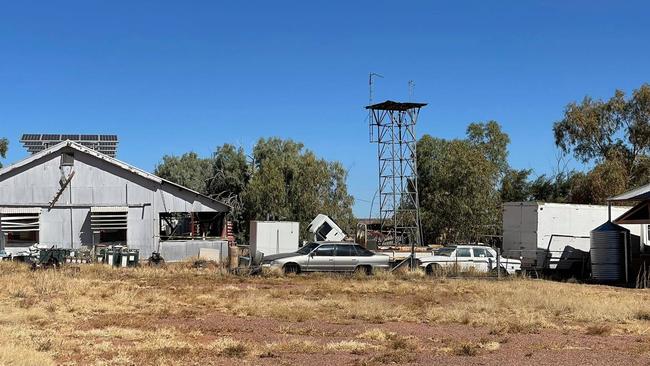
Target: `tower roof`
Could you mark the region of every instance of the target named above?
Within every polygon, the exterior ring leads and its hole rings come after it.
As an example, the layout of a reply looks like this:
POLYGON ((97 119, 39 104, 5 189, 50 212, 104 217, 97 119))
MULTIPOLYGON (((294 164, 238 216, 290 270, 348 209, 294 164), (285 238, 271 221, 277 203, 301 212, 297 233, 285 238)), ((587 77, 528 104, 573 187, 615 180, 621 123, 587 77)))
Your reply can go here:
POLYGON ((366 106, 365 109, 375 110, 398 111, 404 111, 416 108, 420 108, 427 105, 426 103, 399 102, 387 100, 387 101, 380 103, 372 105, 366 106))

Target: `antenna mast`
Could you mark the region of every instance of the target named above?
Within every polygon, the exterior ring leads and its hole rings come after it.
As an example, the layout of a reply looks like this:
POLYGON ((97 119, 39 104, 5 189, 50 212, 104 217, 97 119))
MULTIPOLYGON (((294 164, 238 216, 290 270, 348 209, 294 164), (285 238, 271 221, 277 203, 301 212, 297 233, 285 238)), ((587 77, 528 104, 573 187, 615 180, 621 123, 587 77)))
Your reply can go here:
MULTIPOLYGON (((376 77, 383 78, 383 76, 377 73, 371 72, 369 74, 369 101, 368 105, 372 105, 373 103, 373 96, 374 88, 373 90, 374 85, 373 78, 376 77)), ((370 141, 373 142, 374 138, 374 130, 370 124, 369 125, 369 131, 370 141)), ((373 111, 369 110, 368 120, 370 121, 372 118, 372 112, 373 111)))
POLYGON ((383 78, 383 76, 379 74, 372 72, 370 73, 369 74, 369 105, 371 105, 373 100, 373 77, 376 77, 383 78))

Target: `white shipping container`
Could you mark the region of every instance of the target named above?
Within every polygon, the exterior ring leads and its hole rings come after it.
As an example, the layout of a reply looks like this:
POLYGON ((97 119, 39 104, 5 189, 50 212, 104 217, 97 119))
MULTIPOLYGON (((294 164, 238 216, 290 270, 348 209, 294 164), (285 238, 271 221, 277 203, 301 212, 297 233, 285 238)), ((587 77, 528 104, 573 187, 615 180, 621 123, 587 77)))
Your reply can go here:
POLYGON ((250 244, 251 252, 259 251, 267 255, 297 251, 299 247, 299 222, 270 221, 250 221, 250 244))
MULTIPOLYGON (((565 248, 569 246, 587 253, 590 249, 590 231, 604 223, 608 220, 608 207, 600 205, 585 205, 535 202, 511 202, 503 204, 503 250, 504 256, 522 258, 522 262, 535 262, 538 266, 543 263, 548 251, 552 257, 551 263, 556 263, 565 248), (555 237, 550 241, 552 235, 563 235, 572 237, 555 237)), ((642 243, 646 242, 647 225, 622 225, 630 230, 631 234, 639 236, 642 243)), ((630 207, 613 206, 611 215, 613 220, 625 213, 630 207)))

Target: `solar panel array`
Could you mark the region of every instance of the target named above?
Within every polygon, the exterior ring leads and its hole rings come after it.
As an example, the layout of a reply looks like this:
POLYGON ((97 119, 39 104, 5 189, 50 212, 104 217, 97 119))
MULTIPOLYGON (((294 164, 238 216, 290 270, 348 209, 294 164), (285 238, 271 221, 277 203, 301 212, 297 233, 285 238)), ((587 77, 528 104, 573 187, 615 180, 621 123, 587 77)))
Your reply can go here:
POLYGON ((57 144, 63 141, 70 140, 78 143, 84 146, 114 158, 116 154, 118 139, 116 135, 79 134, 24 134, 20 141, 32 155, 57 144))

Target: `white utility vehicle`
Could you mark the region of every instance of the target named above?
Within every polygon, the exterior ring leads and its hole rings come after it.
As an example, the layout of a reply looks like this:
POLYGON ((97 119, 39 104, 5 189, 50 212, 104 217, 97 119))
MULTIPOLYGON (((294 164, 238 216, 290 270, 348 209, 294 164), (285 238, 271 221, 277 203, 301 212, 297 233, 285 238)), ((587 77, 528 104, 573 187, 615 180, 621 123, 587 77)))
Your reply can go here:
MULTIPOLYGON (((497 254, 495 250, 490 247, 478 245, 454 245, 452 246, 446 246, 435 250, 433 255, 419 258, 419 266, 426 270, 426 274, 434 274, 437 270, 448 269, 456 269, 462 272, 473 270, 480 272, 492 272, 497 273, 497 254)), ((520 272, 521 268, 521 260, 500 257, 498 262, 501 269, 501 274, 514 274, 520 272)))

